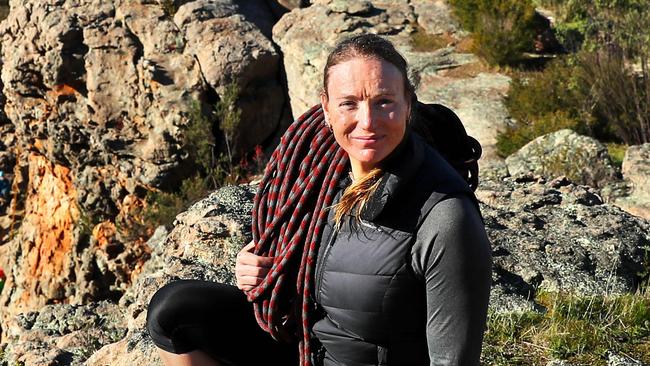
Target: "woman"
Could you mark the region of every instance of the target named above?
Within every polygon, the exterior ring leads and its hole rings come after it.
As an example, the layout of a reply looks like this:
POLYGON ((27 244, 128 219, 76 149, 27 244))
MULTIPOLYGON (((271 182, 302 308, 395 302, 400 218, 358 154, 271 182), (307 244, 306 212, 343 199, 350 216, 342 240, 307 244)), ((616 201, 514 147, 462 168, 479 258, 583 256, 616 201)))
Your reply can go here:
POLYGON ((478 365, 485 325, 491 278, 490 248, 473 192, 455 170, 414 131, 415 95, 407 76, 406 62, 388 41, 373 35, 360 35, 340 42, 329 56, 324 72, 321 108, 312 108, 288 130, 268 165, 255 202, 253 222, 254 241, 239 252, 236 268, 237 288, 195 281, 178 281, 162 288, 151 301, 147 325, 166 365, 293 364, 299 363, 306 365, 478 365))

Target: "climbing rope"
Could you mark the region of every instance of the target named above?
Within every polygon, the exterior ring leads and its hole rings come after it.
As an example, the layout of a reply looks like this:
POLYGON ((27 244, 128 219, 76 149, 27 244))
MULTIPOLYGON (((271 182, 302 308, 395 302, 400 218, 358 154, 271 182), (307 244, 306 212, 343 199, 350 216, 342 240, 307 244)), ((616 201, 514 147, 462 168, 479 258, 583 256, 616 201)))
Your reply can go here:
POLYGON ((273 266, 261 284, 247 293, 249 300, 254 302, 254 310, 258 324, 276 339, 283 339, 288 331, 302 333, 300 344, 300 364, 306 366, 311 365, 310 329, 312 324, 310 319, 315 263, 322 232, 327 219, 327 207, 332 205, 337 184, 347 167, 348 156, 336 143, 333 135, 323 122, 323 111, 317 104, 296 120, 286 131, 268 163, 254 201, 253 216, 253 237, 256 244, 255 254, 274 258, 273 266))

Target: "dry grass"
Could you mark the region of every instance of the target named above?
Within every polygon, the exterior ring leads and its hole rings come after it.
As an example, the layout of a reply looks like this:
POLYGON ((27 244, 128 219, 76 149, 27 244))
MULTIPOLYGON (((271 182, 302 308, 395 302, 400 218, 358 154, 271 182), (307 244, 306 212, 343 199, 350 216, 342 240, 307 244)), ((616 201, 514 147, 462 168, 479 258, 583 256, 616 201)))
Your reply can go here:
POLYGON ((614 296, 603 296, 581 297, 568 294, 540 292, 535 299, 547 309, 544 313, 531 312, 504 314, 490 314, 488 324, 482 357, 482 365, 543 365, 552 359, 561 359, 577 365, 606 365, 608 352, 629 356, 646 363, 650 362, 650 294, 646 289, 633 294, 614 296))
POLYGON ((429 34, 421 26, 416 26, 414 31, 411 35, 410 43, 413 50, 419 52, 429 52, 455 45, 458 41, 451 33, 434 34, 429 34))

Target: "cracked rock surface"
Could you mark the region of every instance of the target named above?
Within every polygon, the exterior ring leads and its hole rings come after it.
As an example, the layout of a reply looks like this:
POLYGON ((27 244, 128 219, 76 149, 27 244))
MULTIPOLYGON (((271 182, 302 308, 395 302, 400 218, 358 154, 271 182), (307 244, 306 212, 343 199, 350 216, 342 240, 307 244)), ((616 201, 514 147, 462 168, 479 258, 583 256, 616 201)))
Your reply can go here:
POLYGON ((10 275, 0 298, 2 328, 10 327, 13 315, 35 310, 52 303, 84 304, 101 300, 117 301, 138 275, 151 252, 144 238, 130 239, 120 229, 134 211, 143 207, 146 191, 158 188, 168 189, 192 173, 183 141, 183 132, 189 121, 192 99, 209 105, 219 99, 227 85, 236 83, 240 90, 238 105, 242 110, 241 131, 232 148, 245 150, 261 143, 277 132, 286 113, 285 92, 281 81, 280 54, 256 24, 273 21, 272 13, 241 11, 237 1, 184 1, 172 18, 159 2, 143 0, 69 0, 51 1, 11 0, 11 13, 0 25, 2 41, 2 79, 5 116, 0 114, 0 169, 13 169, 11 179, 18 184, 19 198, 13 216, 0 218, 0 266, 10 275))

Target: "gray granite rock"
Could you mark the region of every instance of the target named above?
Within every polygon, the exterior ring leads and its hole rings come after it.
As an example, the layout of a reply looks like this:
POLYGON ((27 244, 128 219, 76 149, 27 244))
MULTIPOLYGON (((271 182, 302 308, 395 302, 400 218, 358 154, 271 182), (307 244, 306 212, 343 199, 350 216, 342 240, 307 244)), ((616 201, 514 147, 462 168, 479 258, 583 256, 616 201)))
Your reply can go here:
POLYGON ((589 185, 595 187, 603 187, 606 183, 620 179, 620 174, 612 163, 606 148, 602 143, 590 137, 577 134, 571 130, 563 129, 537 138, 527 144, 518 151, 505 159, 510 174, 516 175, 528 172, 542 175, 550 179, 560 176, 566 176, 576 183, 589 185))
MULTIPOLYGON (((494 260, 493 285, 490 308, 497 313, 527 310, 544 311, 543 306, 532 301, 536 291, 568 291, 579 294, 606 294, 627 293, 635 290, 640 280, 639 274, 648 266, 644 254, 650 244, 650 223, 603 202, 594 188, 575 184, 562 177, 549 182, 538 176, 500 177, 495 174, 483 180, 477 193, 492 247, 494 260)), ((116 304, 124 312, 124 320, 119 324, 126 324, 126 335, 114 343, 104 345, 87 359, 85 365, 160 365, 155 349, 145 329, 147 306, 155 291, 169 282, 179 279, 199 279, 234 284, 233 271, 236 253, 250 240, 251 212, 255 186, 239 186, 220 189, 177 216, 172 230, 168 233, 161 226, 146 244, 151 250, 151 259, 146 262, 134 283, 116 304)), ((19 339, 22 329, 30 327, 41 314, 27 314, 15 323, 15 339, 19 339)), ((16 357, 40 357, 42 351, 26 351, 23 355, 11 350, 16 357)), ((38 349, 21 341, 13 343, 12 349, 38 349)), ((45 336, 44 341, 54 344, 60 336, 56 334, 53 340, 45 336)))
POLYGON ((629 356, 616 354, 612 352, 608 352, 607 366, 648 366, 644 363, 629 356))
POLYGON ((633 214, 650 220, 650 143, 640 145, 630 146, 626 151, 622 166, 622 172, 625 183, 629 186, 629 192, 625 192, 617 194, 613 201, 616 205, 633 214))
POLYGON ((149 243, 152 250, 152 258, 146 263, 142 273, 134 284, 119 301, 119 306, 127 311, 128 332, 122 340, 102 348, 87 361, 85 365, 132 365, 133 360, 144 362, 136 364, 160 365, 154 346, 145 329, 147 304, 157 289, 172 281, 180 279, 198 279, 234 284, 234 263, 236 255, 242 247, 252 239, 250 214, 255 187, 249 186, 221 188, 204 199, 198 202, 176 218, 173 230, 166 236, 163 229, 158 230, 149 243))
POLYGON ((489 237, 492 243, 494 263, 494 284, 491 305, 494 311, 529 310, 541 306, 530 301, 538 290, 553 291, 565 291, 583 295, 621 294, 635 291, 648 264, 646 252, 650 247, 650 223, 603 202, 595 188, 571 183, 565 176, 547 182, 543 177, 528 175, 483 181, 477 192, 489 237))
POLYGON ((87 305, 48 305, 34 312, 25 313, 18 316, 16 328, 4 330, 2 352, 0 352, 0 363, 14 365, 81 365, 87 358, 104 345, 111 344, 121 339, 126 335, 127 327, 123 311, 117 304, 106 302, 100 302, 87 305))

